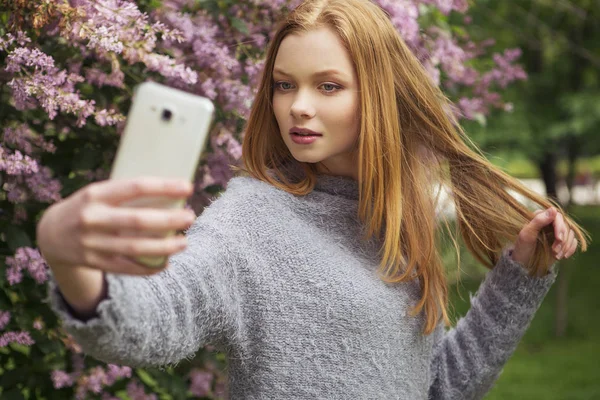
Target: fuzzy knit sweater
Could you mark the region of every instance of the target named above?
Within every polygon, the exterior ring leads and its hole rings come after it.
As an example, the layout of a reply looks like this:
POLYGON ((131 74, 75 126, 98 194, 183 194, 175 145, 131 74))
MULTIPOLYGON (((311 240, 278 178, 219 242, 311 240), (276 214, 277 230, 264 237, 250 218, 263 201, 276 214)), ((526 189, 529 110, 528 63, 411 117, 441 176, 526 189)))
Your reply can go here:
POLYGON ((226 191, 204 211, 188 231, 189 247, 170 259, 170 268, 149 278, 107 274, 108 297, 99 303, 96 316, 84 322, 74 317, 52 278, 49 284, 50 303, 66 327, 87 354, 103 361, 132 366, 158 366, 172 364, 193 356, 201 347, 210 344, 225 352, 229 362, 229 390, 231 399, 480 399, 488 392, 517 345, 556 276, 555 268, 543 278, 532 278, 504 252, 495 268, 488 272, 476 295, 471 297, 471 310, 449 331, 440 323, 432 335, 422 335, 424 317, 407 314, 422 295, 418 281, 386 285, 376 274, 378 243, 361 241, 362 229, 357 217, 358 183, 348 178, 321 175, 314 191, 305 196, 295 196, 250 177, 232 178, 226 191))

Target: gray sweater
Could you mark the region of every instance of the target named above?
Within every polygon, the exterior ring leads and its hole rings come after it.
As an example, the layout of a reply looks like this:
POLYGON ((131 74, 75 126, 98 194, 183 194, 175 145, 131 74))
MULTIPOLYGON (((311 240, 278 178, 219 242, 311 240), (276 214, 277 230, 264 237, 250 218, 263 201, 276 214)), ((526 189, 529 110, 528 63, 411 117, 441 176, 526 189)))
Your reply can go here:
POLYGON ((170 258, 170 268, 149 278, 107 274, 108 296, 97 308, 98 316, 84 322, 72 316, 52 279, 49 290, 52 307, 85 352, 103 361, 132 366, 167 365, 192 356, 204 345, 211 344, 227 353, 229 364, 229 390, 233 399, 480 399, 488 392, 521 338, 544 297, 556 278, 556 270, 541 278, 529 278, 522 266, 511 260, 506 251, 471 299, 471 310, 448 332, 441 323, 432 335, 423 335, 423 315, 412 317, 407 313, 421 296, 417 281, 393 285, 384 283, 376 276, 378 243, 361 241, 362 230, 357 217, 358 183, 348 178, 321 175, 314 191, 306 196, 294 196, 248 176, 231 179, 227 190, 207 208, 188 231, 189 248, 170 258))

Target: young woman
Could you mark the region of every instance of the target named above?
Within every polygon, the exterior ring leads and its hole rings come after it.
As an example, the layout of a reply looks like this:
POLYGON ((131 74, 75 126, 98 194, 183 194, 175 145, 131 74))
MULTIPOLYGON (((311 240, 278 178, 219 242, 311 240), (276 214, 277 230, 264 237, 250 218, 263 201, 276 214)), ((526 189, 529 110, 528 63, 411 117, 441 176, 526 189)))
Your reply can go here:
POLYGON ((290 14, 277 31, 267 54, 264 73, 248 124, 243 145, 245 175, 232 179, 225 193, 196 219, 186 210, 129 209, 119 205, 124 201, 147 195, 186 197, 192 194, 190 184, 149 178, 132 181, 110 181, 91 184, 50 208, 38 225, 38 243, 53 272, 50 290, 52 305, 86 353, 105 361, 133 366, 175 364, 209 343, 220 347, 229 357, 231 398, 238 399, 320 398, 325 399, 472 399, 484 397, 511 355, 556 276, 553 261, 572 256, 578 245, 587 248, 582 230, 550 202, 532 193, 477 154, 448 110, 450 105, 406 46, 383 11, 366 0, 308 0, 290 14), (443 182, 451 189, 460 233, 469 249, 491 269, 472 302, 471 311, 447 332, 447 285, 436 245, 437 225, 434 186, 443 182), (132 262, 133 257, 170 255, 168 265, 156 271, 132 262), (532 213, 506 193, 511 188, 539 204, 542 209, 532 213), (189 227, 186 236, 158 240, 154 234, 189 227), (119 231, 140 231, 140 237, 124 237, 119 231))

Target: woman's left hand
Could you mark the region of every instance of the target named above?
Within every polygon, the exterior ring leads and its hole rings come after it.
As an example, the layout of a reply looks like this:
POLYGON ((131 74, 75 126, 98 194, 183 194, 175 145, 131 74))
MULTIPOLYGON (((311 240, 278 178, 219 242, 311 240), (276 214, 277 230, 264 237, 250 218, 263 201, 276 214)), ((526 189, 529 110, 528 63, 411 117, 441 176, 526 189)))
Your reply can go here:
POLYGON ((512 254, 513 260, 523 265, 528 265, 529 261, 534 253, 538 235, 543 228, 549 224, 553 224, 554 230, 555 241, 552 245, 553 256, 557 260, 569 258, 576 251, 578 244, 574 231, 566 224, 562 215, 556 208, 552 207, 546 210, 537 210, 534 217, 528 224, 523 227, 518 236, 512 254))

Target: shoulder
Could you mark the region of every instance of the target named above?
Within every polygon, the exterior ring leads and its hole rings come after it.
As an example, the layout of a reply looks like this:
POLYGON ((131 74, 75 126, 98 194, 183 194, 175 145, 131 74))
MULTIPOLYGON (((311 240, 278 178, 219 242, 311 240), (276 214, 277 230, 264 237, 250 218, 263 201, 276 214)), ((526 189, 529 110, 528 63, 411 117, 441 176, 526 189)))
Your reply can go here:
POLYGON ((238 176, 228 180, 227 189, 223 192, 222 196, 233 196, 237 197, 250 196, 263 196, 276 195, 281 191, 268 183, 252 177, 246 176, 238 176))
POLYGON ((226 189, 217 196, 209 206, 204 209, 203 216, 206 218, 227 219, 230 223, 233 220, 249 222, 247 218, 253 218, 265 212, 271 214, 284 204, 288 203, 294 196, 267 183, 252 177, 240 176, 232 178, 229 182, 226 189))
POLYGON ((275 203, 281 201, 281 199, 294 196, 268 183, 252 177, 242 176, 231 178, 227 185, 227 189, 220 194, 216 201, 234 202, 238 205, 243 205, 256 200, 260 199, 268 203, 275 203))

